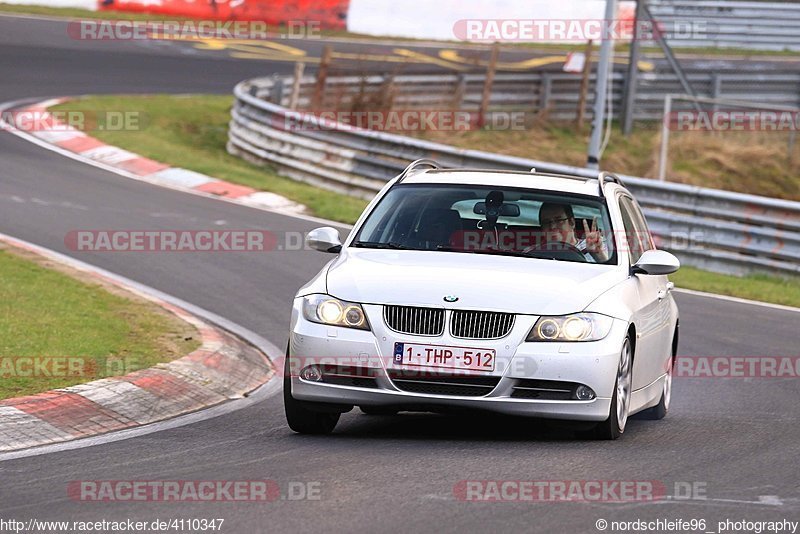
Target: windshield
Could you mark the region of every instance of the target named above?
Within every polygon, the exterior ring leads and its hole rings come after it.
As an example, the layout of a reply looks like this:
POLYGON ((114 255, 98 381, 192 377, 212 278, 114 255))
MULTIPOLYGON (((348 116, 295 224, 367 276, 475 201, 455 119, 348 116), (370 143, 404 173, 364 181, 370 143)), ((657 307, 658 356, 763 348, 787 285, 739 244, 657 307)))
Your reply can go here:
POLYGON ((488 186, 457 186, 437 184, 398 185, 388 192, 366 219, 351 246, 366 248, 382 248, 525 256, 565 261, 611 264, 616 263, 616 255, 607 208, 600 199, 526 189, 500 188, 488 186))

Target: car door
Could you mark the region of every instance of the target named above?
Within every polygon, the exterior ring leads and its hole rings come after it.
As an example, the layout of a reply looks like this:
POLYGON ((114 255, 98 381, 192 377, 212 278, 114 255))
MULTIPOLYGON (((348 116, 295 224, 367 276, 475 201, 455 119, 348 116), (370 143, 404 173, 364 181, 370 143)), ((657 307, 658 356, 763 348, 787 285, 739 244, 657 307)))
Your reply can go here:
MULTIPOLYGON (((673 286, 666 275, 648 275, 658 282, 657 295, 659 302, 658 310, 659 334, 659 366, 656 371, 658 377, 665 371, 672 354, 672 342, 676 317, 674 313, 674 306, 670 292, 673 286)), ((647 239, 647 251, 656 248, 642 211, 635 199, 632 199, 632 206, 635 225, 641 229, 643 238, 647 239)))
MULTIPOLYGON (((637 330, 637 334, 633 373, 633 389, 637 390, 650 384, 664 372, 668 355, 669 343, 664 341, 665 333, 669 325, 669 306, 665 303, 667 277, 658 275, 644 275, 640 274, 630 277, 637 297, 634 313, 634 320, 637 330)), ((625 231, 625 242, 621 246, 627 246, 630 263, 632 266, 646 250, 654 249, 654 245, 643 216, 633 198, 625 194, 621 194, 618 199, 620 211, 625 231)))

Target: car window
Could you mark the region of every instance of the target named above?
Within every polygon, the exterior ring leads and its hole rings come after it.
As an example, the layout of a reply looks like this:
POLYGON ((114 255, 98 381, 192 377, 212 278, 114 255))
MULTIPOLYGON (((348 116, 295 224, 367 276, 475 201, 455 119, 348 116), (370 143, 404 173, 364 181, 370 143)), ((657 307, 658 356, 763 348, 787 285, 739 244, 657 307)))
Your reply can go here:
POLYGON ((513 255, 522 255, 549 259, 598 263, 616 263, 616 255, 607 208, 602 199, 522 189, 481 186, 455 186, 447 184, 402 184, 391 189, 367 217, 350 246, 513 255), (606 239, 601 243, 604 253, 596 254, 597 243, 586 244, 586 229, 592 230, 593 224, 596 231, 606 239), (548 214, 549 220, 541 221, 542 213, 548 214))
POLYGON ((622 197, 629 203, 634 224, 639 232, 641 242, 643 251, 651 250, 655 248, 655 245, 651 234, 647 225, 646 220, 641 210, 636 202, 632 199, 628 197, 622 197))
POLYGON ((629 256, 631 265, 635 263, 640 258, 644 251, 654 248, 651 237, 641 214, 631 198, 623 195, 619 197, 619 202, 625 233, 625 240, 619 240, 621 246, 626 246, 629 256))

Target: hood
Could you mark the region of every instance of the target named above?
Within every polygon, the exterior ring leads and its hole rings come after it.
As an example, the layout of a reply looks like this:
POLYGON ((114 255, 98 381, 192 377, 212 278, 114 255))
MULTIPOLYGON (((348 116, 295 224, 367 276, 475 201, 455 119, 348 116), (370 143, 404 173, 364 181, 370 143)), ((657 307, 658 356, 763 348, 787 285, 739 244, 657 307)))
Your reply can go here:
POLYGON ((600 295, 625 278, 615 266, 516 257, 432 251, 380 250, 346 248, 327 272, 327 292, 333 296, 349 301, 372 304, 388 304, 496 311, 535 315, 560 315, 582 311, 600 295), (456 302, 448 303, 443 300, 445 296, 459 297, 456 302))

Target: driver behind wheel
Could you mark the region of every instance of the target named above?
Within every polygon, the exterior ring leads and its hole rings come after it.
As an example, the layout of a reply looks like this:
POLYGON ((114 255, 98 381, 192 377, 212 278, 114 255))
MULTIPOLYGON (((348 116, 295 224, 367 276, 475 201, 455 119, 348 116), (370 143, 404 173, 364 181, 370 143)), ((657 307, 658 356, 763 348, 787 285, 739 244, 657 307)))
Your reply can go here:
POLYGON ((539 212, 539 221, 548 242, 561 242, 576 247, 584 256, 588 262, 603 263, 609 259, 609 251, 602 234, 597 227, 597 217, 593 219, 591 227, 587 224, 586 220, 582 220, 584 232, 583 238, 579 240, 575 234, 576 222, 572 208, 570 204, 551 203, 542 203, 539 212))

